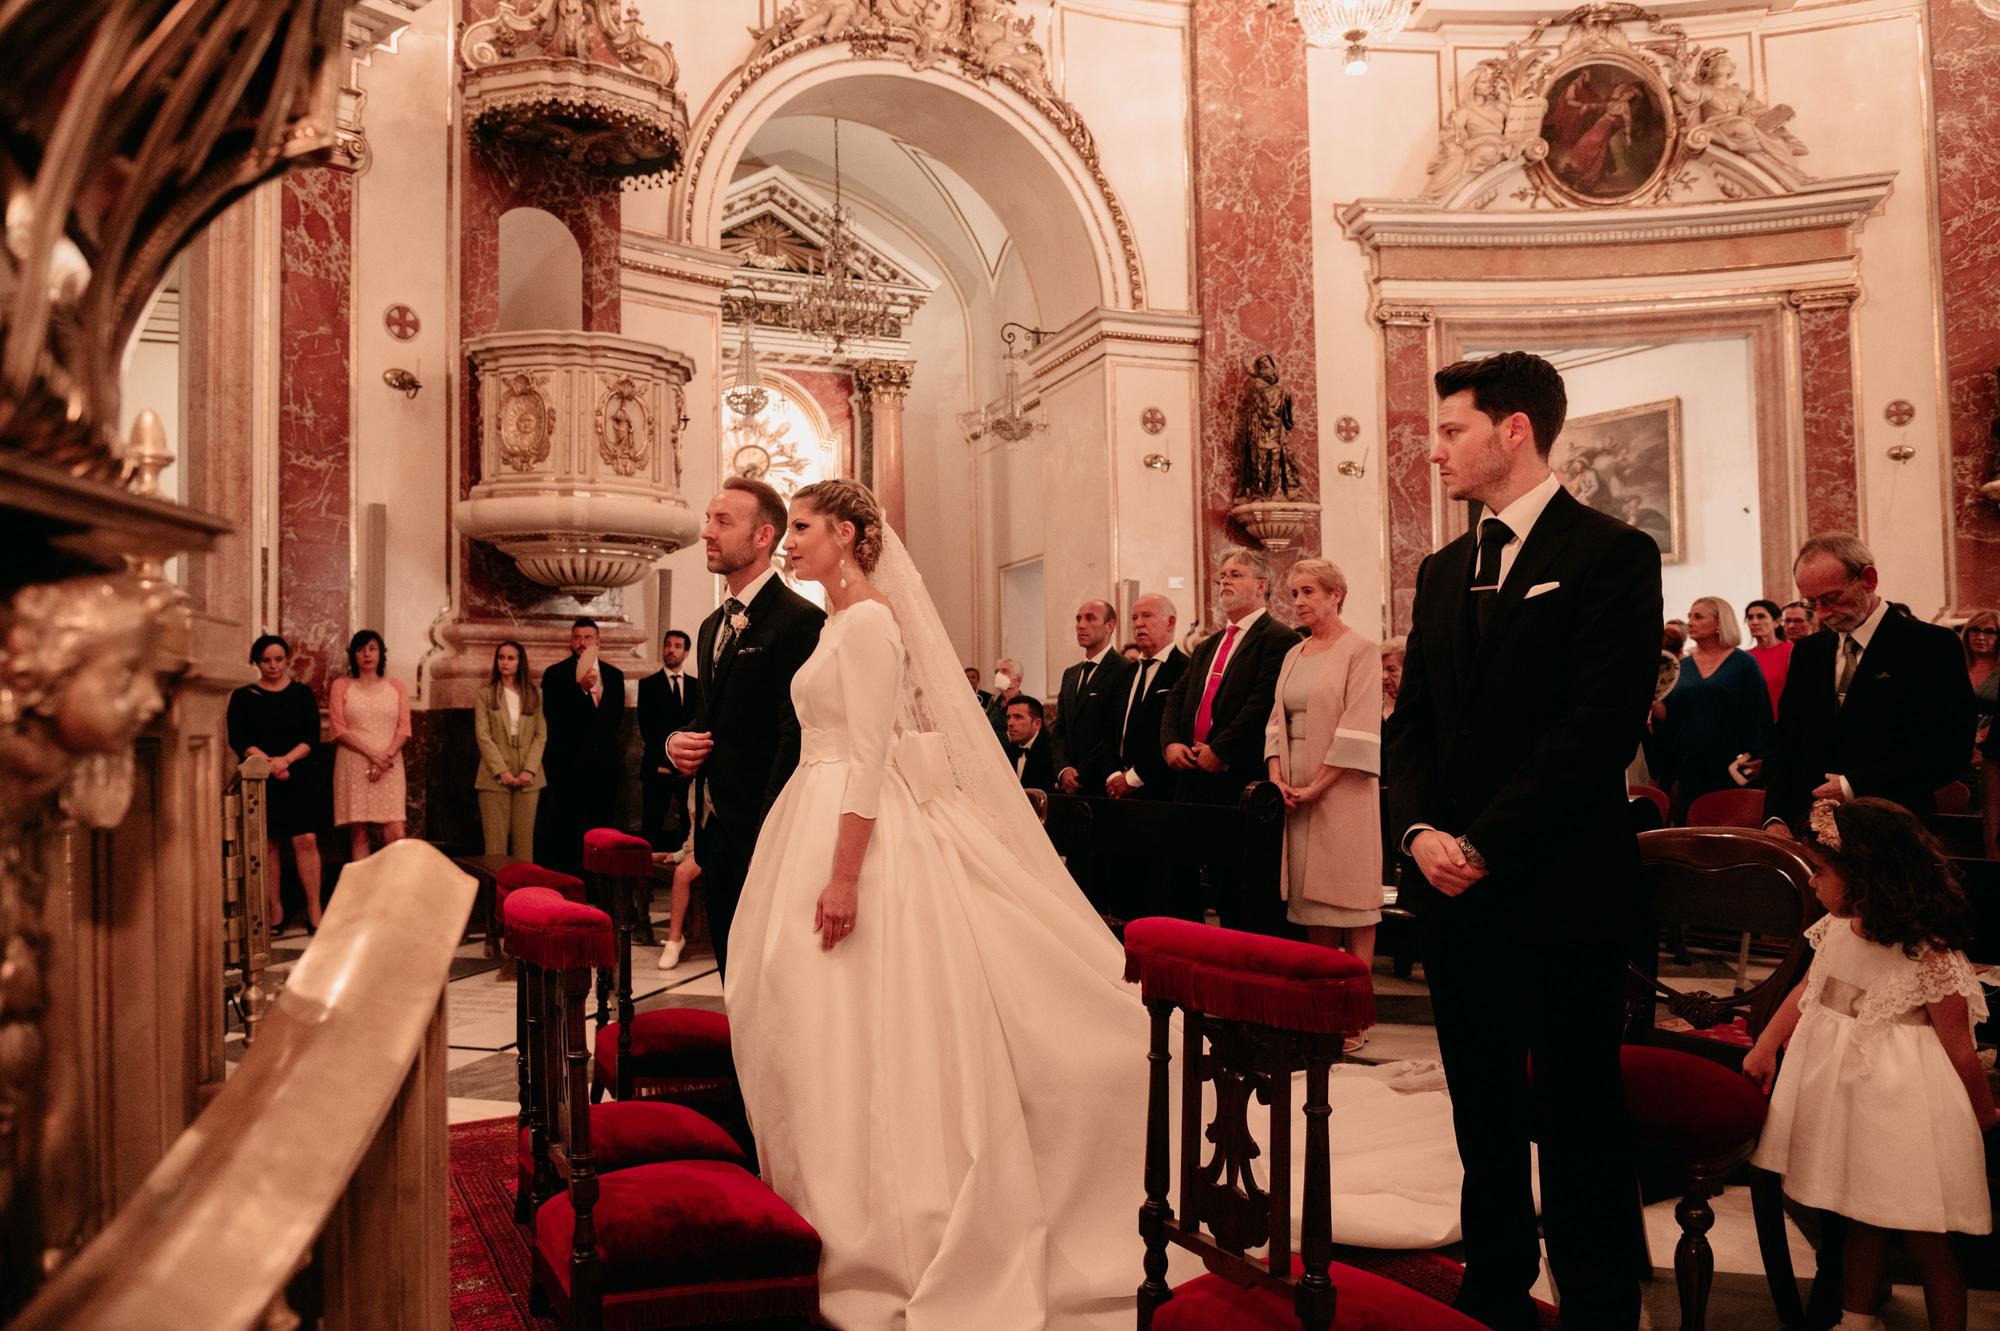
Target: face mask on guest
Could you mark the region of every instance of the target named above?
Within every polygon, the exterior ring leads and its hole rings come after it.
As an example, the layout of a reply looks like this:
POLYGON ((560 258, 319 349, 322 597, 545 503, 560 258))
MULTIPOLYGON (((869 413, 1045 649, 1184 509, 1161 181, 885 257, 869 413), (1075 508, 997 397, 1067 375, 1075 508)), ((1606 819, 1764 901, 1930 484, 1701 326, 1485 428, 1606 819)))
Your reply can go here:
POLYGON ((1003 671, 996 671, 993 677, 992 686, 996 691, 1004 692, 1013 687, 1017 683, 1010 675, 1003 671))

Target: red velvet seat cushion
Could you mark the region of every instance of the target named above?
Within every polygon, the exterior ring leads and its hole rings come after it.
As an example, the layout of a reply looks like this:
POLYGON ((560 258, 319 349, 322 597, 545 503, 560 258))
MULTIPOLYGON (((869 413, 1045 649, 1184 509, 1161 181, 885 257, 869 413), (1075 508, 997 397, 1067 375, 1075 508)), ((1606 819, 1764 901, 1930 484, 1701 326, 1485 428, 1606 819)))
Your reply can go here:
MULTIPOLYGON (((735 1078, 728 1019, 721 1013, 689 1008, 669 1008, 637 1013, 633 1022, 631 1051, 635 1078, 735 1078)), ((618 1055, 619 1022, 611 1022, 597 1033, 595 1055, 607 1078, 615 1078, 618 1055)))
POLYGON ((527 887, 546 887, 573 901, 585 901, 585 886, 582 880, 572 875, 531 863, 507 864, 495 873, 496 890, 501 901, 513 892, 527 887))
POLYGON ((596 828, 587 832, 584 839, 584 866, 588 871, 615 876, 648 876, 652 868, 652 848, 647 841, 610 828, 596 828))
POLYGON ((1763 1125, 1769 1103, 1757 1085, 1739 1072, 1707 1058, 1681 1050, 1643 1045, 1624 1045, 1621 1050, 1626 1102, 1636 1140, 1643 1150, 1669 1153, 1689 1161, 1725 1155, 1756 1140, 1763 1125))
MULTIPOLYGON (((594 1168, 601 1174, 652 1163, 692 1160, 722 1161, 747 1168, 749 1162, 741 1147, 724 1129, 695 1110, 662 1101, 632 1101, 603 1103, 589 1106, 591 1155, 594 1168)), ((532 1132, 524 1127, 520 1132, 516 1158, 523 1169, 531 1168, 532 1132)))
MULTIPOLYGON (((599 1198, 592 1212, 607 1292, 765 1280, 815 1281, 821 1248, 818 1233, 769 1188, 738 1166, 713 1160, 644 1165, 601 1176, 599 1198)), ((550 1198, 536 1214, 535 1235, 539 1255, 567 1289, 575 1220, 569 1193, 565 1191, 550 1198)))
POLYGON ((549 887, 526 887, 510 893, 502 906, 503 926, 509 953, 524 962, 555 971, 587 966, 610 967, 616 963, 616 951, 609 916, 592 906, 567 900, 549 887))
MULTIPOLYGON (((1335 1325, 1338 1331, 1483 1331, 1481 1324, 1446 1305, 1386 1278, 1335 1262, 1328 1273, 1336 1290, 1335 1325)), ((1170 1301, 1157 1310, 1152 1324, 1155 1331, 1298 1331, 1300 1324, 1290 1297, 1263 1290, 1241 1288, 1216 1275, 1205 1275, 1176 1288, 1170 1301)), ((1296 1256, 1292 1265, 1295 1276, 1304 1268, 1296 1256)))
POLYGON ((1145 1000, 1170 1002, 1218 1018, 1309 1033, 1354 1034, 1374 1024, 1373 990, 1367 967, 1344 951, 1157 916, 1130 922, 1125 930, 1126 980, 1140 983, 1145 1000))

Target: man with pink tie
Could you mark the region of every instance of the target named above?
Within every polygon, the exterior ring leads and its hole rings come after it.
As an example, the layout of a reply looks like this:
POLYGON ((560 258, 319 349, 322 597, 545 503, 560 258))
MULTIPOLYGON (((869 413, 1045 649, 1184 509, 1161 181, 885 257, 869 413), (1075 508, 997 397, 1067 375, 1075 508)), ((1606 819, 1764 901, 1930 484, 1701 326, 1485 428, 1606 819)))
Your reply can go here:
MULTIPOLYGON (((1183 802, 1234 805, 1248 784, 1264 778, 1264 725, 1268 720, 1284 655, 1297 641, 1297 634, 1266 612, 1272 574, 1268 559, 1258 550, 1232 550, 1224 556, 1217 572, 1216 602, 1226 619, 1225 627, 1199 645, 1167 700, 1161 724, 1161 742, 1166 763, 1176 776, 1176 798, 1183 802)), ((1236 884, 1228 848, 1220 848, 1208 866, 1208 885, 1224 925, 1290 937, 1277 883, 1236 884)), ((1199 920, 1202 900, 1192 883, 1183 883, 1175 912, 1199 920)))

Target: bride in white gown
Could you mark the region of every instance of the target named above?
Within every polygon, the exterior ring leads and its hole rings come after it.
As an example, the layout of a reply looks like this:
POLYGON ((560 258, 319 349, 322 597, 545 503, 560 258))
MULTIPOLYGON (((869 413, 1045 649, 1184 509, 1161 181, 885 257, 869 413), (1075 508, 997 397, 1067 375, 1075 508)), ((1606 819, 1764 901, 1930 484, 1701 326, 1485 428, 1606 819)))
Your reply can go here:
MULTIPOLYGON (((817 649, 791 684, 802 733, 800 764, 764 822, 732 931, 725 993, 739 1078, 767 1181, 821 1233, 822 1316, 841 1331, 1025 1331, 1129 1328, 1138 1280, 1147 1022, 1135 989, 1122 982, 1123 951, 1064 871, 1013 779, 909 560, 864 486, 835 480, 805 487, 793 502, 787 544, 793 573, 826 585, 830 614, 817 649)), ((1447 1110, 1409 1159, 1424 1183, 1388 1186, 1400 1205, 1455 1211, 1457 1182, 1447 1110)), ((1412 1105, 1399 1103, 1376 1120, 1408 1139, 1412 1105)), ((1375 1083, 1357 1089, 1399 1101, 1443 1099, 1400 1096, 1375 1083)), ((1356 1128, 1337 1116, 1336 1142, 1356 1128)))

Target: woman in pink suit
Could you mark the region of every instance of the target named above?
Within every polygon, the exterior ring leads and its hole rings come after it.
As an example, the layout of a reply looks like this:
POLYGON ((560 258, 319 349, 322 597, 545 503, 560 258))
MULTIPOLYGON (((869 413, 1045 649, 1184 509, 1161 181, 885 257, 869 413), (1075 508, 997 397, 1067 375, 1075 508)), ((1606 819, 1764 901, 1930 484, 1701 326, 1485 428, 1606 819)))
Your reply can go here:
MULTIPOLYGON (((1379 780, 1383 690, 1379 646, 1342 622, 1340 615, 1348 588, 1343 573, 1328 560, 1304 558, 1291 569, 1289 587, 1295 614, 1311 636, 1290 650, 1281 665, 1273 707, 1265 734, 1265 752, 1270 778, 1285 796, 1287 817, 1283 890, 1290 922, 1305 927, 1310 942, 1349 951, 1366 966, 1372 966, 1383 897, 1379 780)), ((1362 1047, 1365 1036, 1349 1040, 1350 1051, 1362 1047)))
POLYGON ((400 752, 411 736, 410 711, 401 681, 385 677, 386 646, 380 633, 366 628, 354 634, 349 646, 350 676, 334 679, 329 692, 329 727, 337 745, 333 789, 335 824, 349 827, 353 861, 365 858, 372 852, 370 828, 380 828, 384 846, 405 836, 406 780, 400 752))

